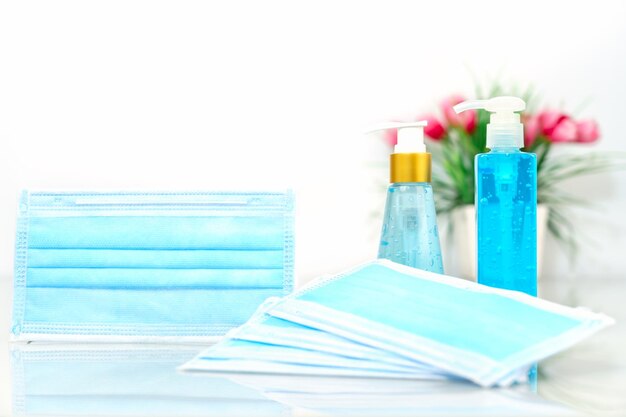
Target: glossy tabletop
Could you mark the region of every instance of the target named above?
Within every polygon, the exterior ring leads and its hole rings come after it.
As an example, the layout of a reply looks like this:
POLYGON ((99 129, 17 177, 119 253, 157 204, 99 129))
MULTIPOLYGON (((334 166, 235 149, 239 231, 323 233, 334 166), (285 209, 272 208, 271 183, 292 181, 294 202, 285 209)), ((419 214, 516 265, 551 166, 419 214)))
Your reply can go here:
POLYGON ((141 416, 280 415, 316 416, 327 415, 487 415, 546 416, 595 415, 626 416, 626 360, 623 353, 626 346, 626 307, 622 305, 626 284, 619 281, 595 282, 578 282, 551 280, 540 285, 542 297, 574 305, 584 305, 613 316, 619 323, 583 343, 540 364, 537 387, 523 385, 508 389, 483 389, 466 382, 419 381, 241 374, 215 375, 180 373, 175 368, 196 354, 204 347, 197 345, 115 345, 43 344, 5 344, 2 366, 4 376, 0 384, 3 415, 141 416))

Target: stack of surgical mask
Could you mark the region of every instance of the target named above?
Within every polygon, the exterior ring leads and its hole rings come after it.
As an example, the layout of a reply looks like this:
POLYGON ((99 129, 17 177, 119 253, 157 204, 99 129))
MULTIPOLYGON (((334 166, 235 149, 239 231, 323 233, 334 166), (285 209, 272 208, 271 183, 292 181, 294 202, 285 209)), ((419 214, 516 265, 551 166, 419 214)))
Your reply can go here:
POLYGON ((229 330, 243 324, 267 297, 285 295, 291 292, 293 284, 293 199, 291 192, 113 192, 109 193, 61 192, 24 192, 21 199, 17 233, 12 336, 14 340, 123 341, 193 341, 222 336, 229 330))
POLYGON ((182 366, 182 370, 222 372, 250 372, 419 379, 466 379, 483 386, 506 386, 525 380, 534 363, 571 346, 613 322, 609 317, 582 309, 569 308, 517 292, 497 289, 455 278, 411 268, 384 260, 379 260, 355 268, 343 274, 319 279, 292 295, 267 300, 246 324, 232 331, 219 343, 202 352, 198 357, 182 366))

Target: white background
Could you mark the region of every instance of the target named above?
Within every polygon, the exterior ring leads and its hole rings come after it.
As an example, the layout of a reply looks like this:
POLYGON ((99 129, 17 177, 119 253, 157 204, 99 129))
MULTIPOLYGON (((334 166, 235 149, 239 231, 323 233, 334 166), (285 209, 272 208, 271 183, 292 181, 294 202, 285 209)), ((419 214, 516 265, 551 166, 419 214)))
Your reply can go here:
MULTIPOLYGON (((505 83, 533 84, 542 92, 545 103, 572 111, 585 107, 578 115, 597 118, 604 134, 598 149, 626 150, 624 119, 626 92, 626 4, 622 2, 595 2, 592 8, 568 2, 526 2, 520 11, 505 2, 440 2, 423 7, 414 2, 349 3, 345 2, 221 2, 54 1, 4 3, 0 12, 0 271, 5 279, 11 275, 16 198, 20 188, 89 189, 229 189, 292 186, 298 195, 298 269, 302 280, 374 256, 379 220, 374 214, 382 204, 380 189, 388 177, 383 168, 371 167, 387 158, 379 137, 362 135, 363 128, 375 122, 416 115, 434 109, 441 98, 456 92, 473 95, 473 73, 485 83, 500 77, 505 83)), ((573 273, 587 276, 620 274, 626 261, 622 256, 626 191, 624 174, 596 177, 570 186, 598 203, 602 216, 587 213, 578 221, 601 245, 583 253, 573 273)), ((562 253, 549 246, 547 275, 563 272, 562 253)))
MULTIPOLYGON (((300 281, 375 257, 386 170, 374 166, 387 158, 379 137, 362 135, 363 128, 375 122, 412 116, 435 109, 439 100, 452 93, 473 94, 473 78, 535 85, 543 93, 544 103, 574 112, 587 103, 577 115, 597 118, 603 133, 596 150, 626 150, 626 81, 626 2, 491 1, 425 2, 330 2, 86 1, 76 1, 25 1, 0 3, 0 271, 4 301, 0 323, 7 329, 16 204, 19 189, 230 189, 291 186, 297 193, 297 270, 300 281)), ((595 248, 586 248, 572 266, 553 242, 548 242, 545 277, 567 275, 577 279, 624 276, 626 177, 623 173, 592 177, 567 184, 575 192, 599 203, 594 211, 578 213, 575 220, 583 233, 597 241, 595 248)))

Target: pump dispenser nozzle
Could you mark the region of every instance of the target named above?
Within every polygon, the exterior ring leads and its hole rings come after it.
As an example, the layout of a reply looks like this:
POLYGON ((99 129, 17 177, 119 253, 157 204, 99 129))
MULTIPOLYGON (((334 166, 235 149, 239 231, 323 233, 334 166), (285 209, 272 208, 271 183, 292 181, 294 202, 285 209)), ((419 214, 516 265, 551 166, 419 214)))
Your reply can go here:
POLYGON ((392 183, 421 182, 431 182, 431 155, 426 150, 424 142, 424 127, 427 126, 427 121, 418 121, 416 122, 395 122, 380 124, 370 129, 365 133, 370 133, 383 130, 394 129, 398 129, 397 143, 391 156, 390 171, 390 179, 392 183))
POLYGON ((381 124, 370 129, 365 133, 372 133, 378 131, 393 129, 397 129, 398 131, 397 143, 394 148, 394 153, 421 153, 426 152, 424 141, 424 129, 427 125, 427 121, 418 121, 416 122, 393 122, 381 124))
POLYGON ((523 139, 523 125, 520 121, 520 116, 517 112, 525 110, 525 103, 521 98, 510 96, 502 96, 484 100, 470 100, 460 103, 453 107, 457 113, 472 109, 483 109, 492 113, 490 117, 490 122, 487 126, 486 146, 491 149, 495 148, 510 147, 520 148, 524 146, 523 139))

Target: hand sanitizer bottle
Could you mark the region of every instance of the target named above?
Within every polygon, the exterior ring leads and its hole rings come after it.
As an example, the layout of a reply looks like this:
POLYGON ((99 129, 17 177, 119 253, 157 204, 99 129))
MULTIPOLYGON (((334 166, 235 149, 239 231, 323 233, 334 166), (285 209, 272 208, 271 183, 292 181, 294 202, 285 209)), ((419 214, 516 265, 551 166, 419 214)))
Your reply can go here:
POLYGON ((431 184, 431 154, 426 152, 423 128, 427 125, 426 121, 409 123, 389 123, 372 130, 398 129, 398 141, 394 151, 390 158, 390 174, 391 184, 388 189, 384 218, 378 256, 401 264, 437 273, 443 273, 443 269, 434 200, 431 184))
POLYGON ((516 97, 497 97, 486 100, 465 101, 454 107, 457 113, 470 109, 484 109, 492 113, 487 128, 486 144, 490 151, 476 156, 475 167, 476 194, 475 198, 477 229, 477 272, 478 282, 490 286, 520 291, 537 296, 537 261, 536 216, 537 194, 537 167, 535 154, 519 151, 523 144, 523 125, 517 112, 525 110, 525 101, 516 97))

